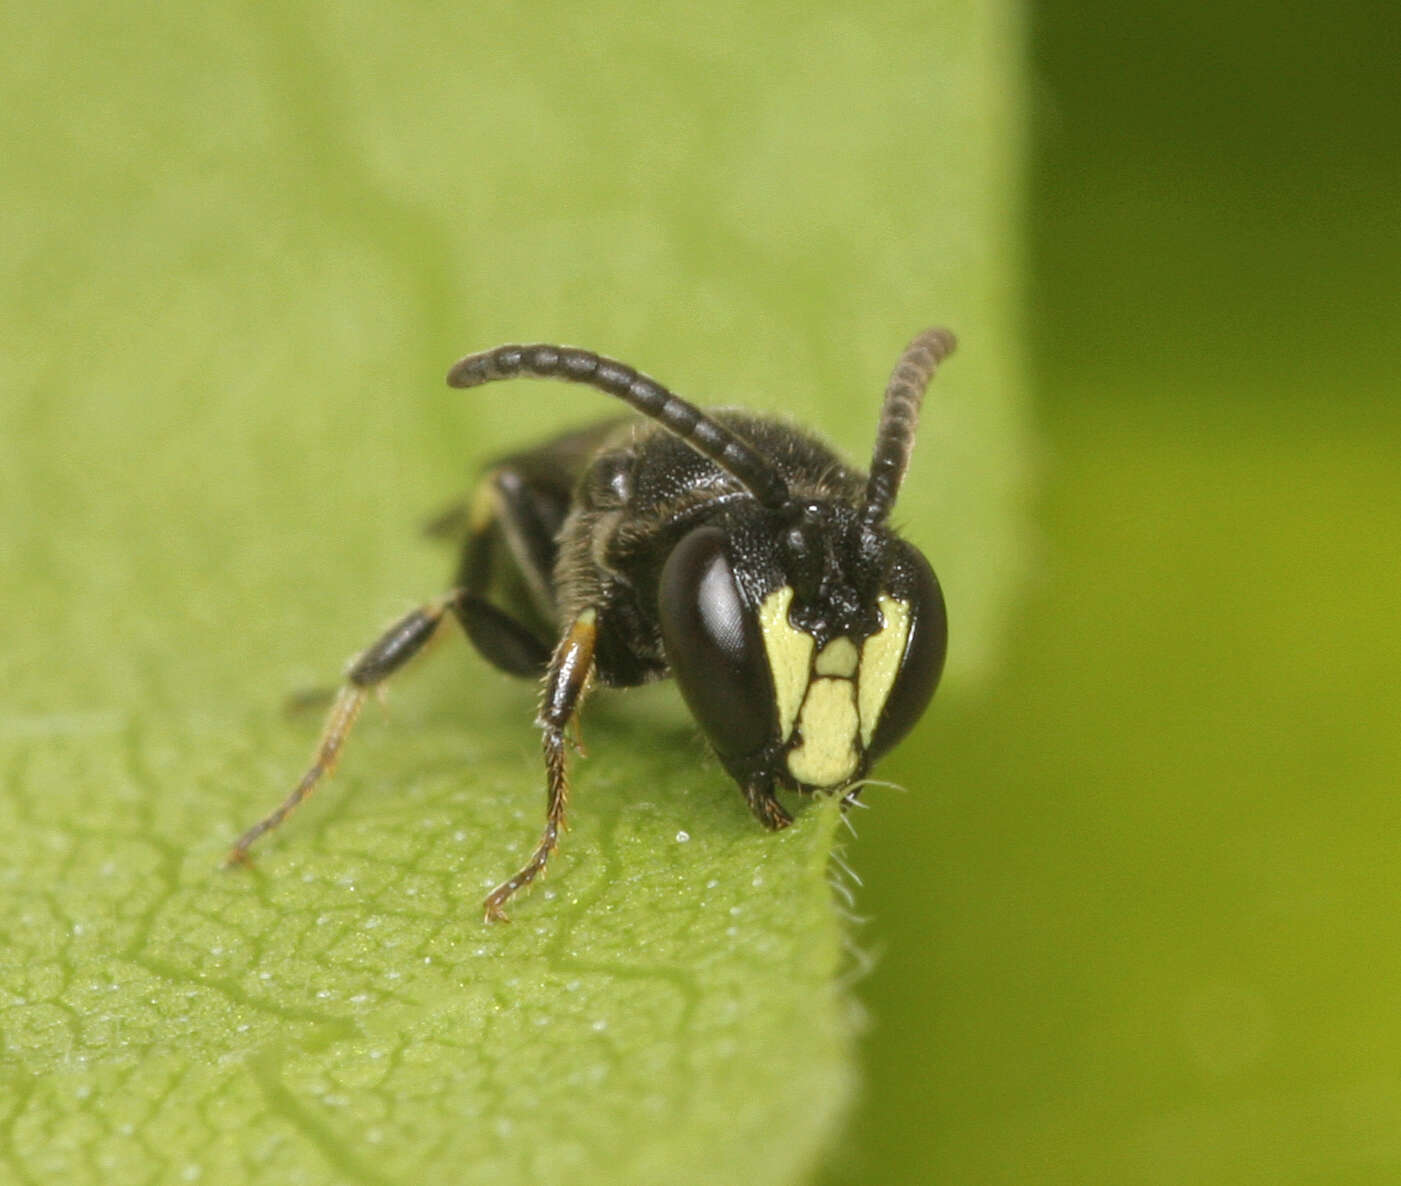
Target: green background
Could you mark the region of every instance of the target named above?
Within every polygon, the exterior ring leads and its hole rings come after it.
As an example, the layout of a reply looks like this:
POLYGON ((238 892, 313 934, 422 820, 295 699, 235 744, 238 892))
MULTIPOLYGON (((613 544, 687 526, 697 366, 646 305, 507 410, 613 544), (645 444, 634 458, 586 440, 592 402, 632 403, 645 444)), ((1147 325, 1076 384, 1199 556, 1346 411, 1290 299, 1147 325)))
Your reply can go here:
POLYGON ((1026 39, 1000 5, 734 6, 724 11, 389 7, 46 8, 6 14, 0 464, 5 834, 0 1152, 32 1180, 188 1180, 245 1174, 273 1181, 451 1180, 470 1149, 479 1180, 607 1180, 607 1165, 637 1180, 800 1181, 821 1157, 824 1182, 1383 1182, 1401 1177, 1398 639, 1401 288, 1398 18, 1388 4, 1335 3, 1325 16, 1243 4, 1048 3, 1031 7, 1026 39), (336 788, 279 840, 255 880, 213 877, 220 847, 302 760, 308 728, 276 719, 282 692, 322 681, 375 625, 441 585, 445 563, 411 532, 490 449, 595 410, 573 392, 502 389, 489 414, 438 387, 453 354, 511 336, 559 337, 615 351, 698 397, 785 408, 858 452, 893 352, 928 317, 954 322, 965 344, 938 384, 903 513, 948 583, 955 633, 951 680, 921 731, 880 769, 911 790, 874 792, 844 855, 862 876, 855 958, 839 961, 820 874, 830 817, 808 816, 790 840, 756 835, 661 695, 599 711, 571 847, 508 934, 480 930, 475 901, 536 827, 528 698, 459 660, 438 662, 395 694, 392 723, 366 729, 336 788), (866 963, 861 1093, 845 1127, 847 1015, 822 986, 866 963), (1024 352, 1031 360, 1033 446, 1017 406, 1024 352), (484 1139, 463 1127, 485 1107, 495 1121, 484 1139))
MULTIPOLYGON (((1041 478, 1025 599, 1006 663, 980 696, 944 701, 934 723, 939 791, 881 800, 851 856, 866 879, 867 938, 883 956, 862 991, 874 1018, 866 1045, 870 1090, 855 1122, 861 1156, 829 1181, 1030 1183, 1380 1183, 1401 1180, 1401 829, 1401 410, 1395 361, 1401 356, 1401 94, 1395 70, 1401 20, 1395 4, 1105 3, 1048 0, 1030 7, 1033 119, 1029 304, 1041 478)), ((895 758, 890 777, 910 777, 913 767, 895 758)))

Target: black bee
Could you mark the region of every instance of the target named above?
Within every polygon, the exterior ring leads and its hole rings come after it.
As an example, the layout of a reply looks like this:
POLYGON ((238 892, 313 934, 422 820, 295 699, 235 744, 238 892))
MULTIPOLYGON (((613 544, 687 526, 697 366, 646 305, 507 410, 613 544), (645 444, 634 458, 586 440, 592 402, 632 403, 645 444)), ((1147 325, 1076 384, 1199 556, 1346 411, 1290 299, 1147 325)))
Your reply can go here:
POLYGON ((402 618, 354 661, 328 720, 313 763, 286 801, 237 840, 229 861, 245 861, 252 843, 283 820, 333 767, 367 695, 417 653, 451 613, 486 659, 507 672, 542 680, 540 711, 548 797, 546 828, 528 863, 484 900, 487 920, 504 920, 505 901, 543 871, 565 821, 567 732, 591 683, 623 688, 674 674, 687 704, 761 824, 776 830, 792 822, 775 789, 842 791, 865 777, 872 763, 910 730, 930 700, 943 668, 947 636, 945 602, 929 562, 886 523, 907 466, 924 390, 956 341, 946 329, 930 329, 907 346, 886 388, 869 477, 851 468, 815 437, 782 422, 737 411, 703 412, 621 362, 568 346, 510 345, 467 356, 450 368, 447 383, 461 389, 513 377, 547 377, 587 384, 624 400, 648 419, 611 420, 500 459, 486 469, 465 512, 466 536, 454 589, 402 618))

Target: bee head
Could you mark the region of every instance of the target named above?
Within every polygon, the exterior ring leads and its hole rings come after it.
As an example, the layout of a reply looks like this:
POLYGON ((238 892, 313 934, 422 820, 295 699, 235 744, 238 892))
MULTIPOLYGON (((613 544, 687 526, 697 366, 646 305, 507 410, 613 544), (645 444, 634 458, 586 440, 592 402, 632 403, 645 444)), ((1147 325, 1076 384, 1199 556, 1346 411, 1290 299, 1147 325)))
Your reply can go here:
POLYGON ((862 523, 858 508, 813 502, 782 517, 753 513, 751 522, 729 521, 695 528, 679 542, 664 565, 659 590, 659 616, 669 665, 691 710, 728 769, 739 779, 759 777, 802 788, 837 788, 865 775, 870 764, 910 730, 931 698, 943 666, 947 635, 945 604, 936 577, 922 554, 884 527, 862 523))
POLYGON ((933 329, 918 336, 903 353, 886 387, 864 501, 793 498, 780 478, 764 489, 749 483, 755 500, 683 536, 664 564, 659 589, 659 616, 666 656, 688 705, 732 775, 744 784, 775 782, 804 789, 841 787, 864 776, 871 763, 911 729, 926 708, 942 672, 947 642, 946 608, 938 581, 923 554, 896 536, 886 523, 908 464, 923 394, 937 366, 955 347, 949 331, 933 329))

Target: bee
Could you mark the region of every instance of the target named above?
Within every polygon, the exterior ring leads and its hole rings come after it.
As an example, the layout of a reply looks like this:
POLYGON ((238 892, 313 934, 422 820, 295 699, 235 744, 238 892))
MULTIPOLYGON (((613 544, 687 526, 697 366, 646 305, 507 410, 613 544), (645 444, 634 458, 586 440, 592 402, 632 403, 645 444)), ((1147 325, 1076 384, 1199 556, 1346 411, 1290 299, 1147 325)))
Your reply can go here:
POLYGON ((545 829, 526 864, 484 899, 485 919, 505 922, 505 903, 544 871, 566 821, 570 730, 591 686, 628 687, 673 675, 696 722, 761 824, 776 831, 793 822, 775 791, 853 793, 874 762, 911 730, 934 695, 946 654, 947 622, 943 592, 927 559, 887 524, 913 448, 922 397, 937 367, 955 349, 954 335, 938 327, 918 335, 903 352, 886 388, 868 475, 857 471, 811 434, 781 421, 732 409, 706 413, 622 362, 567 345, 507 345, 463 357, 448 372, 448 385, 466 389, 516 377, 557 379, 595 387, 642 413, 574 431, 487 465, 462 513, 466 533, 452 590, 402 617, 351 663, 308 770, 282 804, 238 838, 228 860, 244 863, 252 846, 331 774, 365 700, 455 618, 485 660, 510 674, 537 679, 547 798, 545 829))

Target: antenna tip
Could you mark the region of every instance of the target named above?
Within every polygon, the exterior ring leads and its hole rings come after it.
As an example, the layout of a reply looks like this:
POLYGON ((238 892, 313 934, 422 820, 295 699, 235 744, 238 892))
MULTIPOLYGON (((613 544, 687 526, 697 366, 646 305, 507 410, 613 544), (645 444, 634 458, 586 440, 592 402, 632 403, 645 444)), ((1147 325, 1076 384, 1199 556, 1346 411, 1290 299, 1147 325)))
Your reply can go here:
POLYGON ((922 348, 928 351, 933 357, 935 362, 941 362, 954 352, 957 346, 957 337, 948 327, 932 327, 922 332, 911 344, 911 349, 922 348))
POLYGON ((449 386, 456 388, 468 388, 478 386, 490 381, 498 376, 498 349, 470 354, 462 358, 451 366, 446 375, 446 381, 449 386))
POLYGON ((463 388, 477 385, 483 381, 481 374, 481 355, 470 355, 453 364, 446 374, 446 381, 448 386, 456 388, 463 388))

